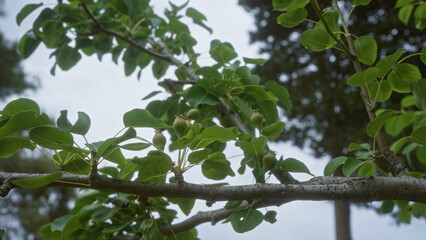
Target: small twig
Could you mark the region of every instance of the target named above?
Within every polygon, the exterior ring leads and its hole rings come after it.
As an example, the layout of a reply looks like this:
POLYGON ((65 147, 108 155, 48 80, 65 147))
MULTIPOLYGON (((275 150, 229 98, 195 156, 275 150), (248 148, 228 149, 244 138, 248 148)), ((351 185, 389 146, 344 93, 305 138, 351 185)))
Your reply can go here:
POLYGON ((170 79, 166 78, 168 79, 164 79, 164 82, 167 82, 168 84, 179 85, 184 85, 188 84, 192 85, 196 84, 196 82, 192 80, 182 81, 178 80, 174 80, 170 79))
POLYGON ((0 197, 6 197, 10 191, 13 187, 12 180, 11 178, 5 178, 2 182, 0 189, 0 197))
POLYGON ((140 50, 152 56, 169 62, 172 61, 169 56, 152 51, 144 47, 144 46, 130 38, 122 35, 101 25, 93 15, 87 7, 85 3, 81 3, 83 4, 81 5, 90 18, 94 23, 97 28, 102 32, 108 35, 116 37, 130 44, 140 50))

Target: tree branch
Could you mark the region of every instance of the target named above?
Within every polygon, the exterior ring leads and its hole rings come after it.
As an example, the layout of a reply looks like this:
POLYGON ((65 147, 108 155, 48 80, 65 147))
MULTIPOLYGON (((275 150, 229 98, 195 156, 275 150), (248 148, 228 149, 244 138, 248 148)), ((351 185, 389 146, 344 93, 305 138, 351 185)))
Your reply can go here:
MULTIPOLYGON (((399 157, 394 155, 392 151, 389 148, 384 138, 381 130, 379 130, 376 135, 375 139, 384 158, 379 158, 378 161, 380 161, 380 159, 384 159, 383 164, 386 169, 384 170, 392 172, 396 176, 402 177, 403 176, 407 176, 407 173, 405 171, 406 167, 405 163, 403 159, 399 157)), ((346 37, 346 40, 349 46, 349 48, 353 56, 351 60, 357 73, 363 71, 359 60, 356 53, 352 36, 349 33, 346 37)), ((368 103, 372 102, 366 87, 361 87, 361 92, 365 97, 364 104, 369 117, 371 123, 376 117, 373 107, 368 103)))
MULTIPOLYGON (((143 183, 101 176, 97 176, 95 181, 88 176, 84 175, 76 175, 64 173, 59 182, 53 182, 45 187, 67 187, 90 188, 104 191, 124 193, 139 195, 142 194, 147 197, 195 198, 210 201, 249 200, 264 199, 272 199, 285 201, 302 200, 339 200, 362 201, 403 200, 426 203, 426 180, 407 177, 365 177, 361 178, 331 177, 317 177, 305 182, 298 184, 263 184, 228 186, 214 186, 186 183, 143 183), (90 187, 83 186, 88 184, 90 187)), ((0 172, 0 183, 7 179, 13 180, 20 179, 25 179, 48 175, 46 174, 8 173, 0 172)))
POLYGON ((222 208, 217 210, 209 211, 199 211, 194 215, 179 223, 168 226, 160 226, 159 229, 162 233, 168 235, 173 233, 175 234, 181 232, 187 231, 201 224, 210 222, 213 226, 218 222, 227 218, 236 211, 249 207, 256 209, 271 206, 279 206, 290 201, 279 201, 275 200, 263 201, 261 200, 254 204, 251 204, 246 201, 242 202, 240 206, 234 209, 228 209, 222 208))
POLYGON ((82 3, 81 5, 86 13, 87 13, 89 17, 93 22, 98 30, 108 35, 113 36, 122 40, 126 42, 140 50, 156 58, 164 60, 169 62, 174 61, 169 56, 152 51, 146 48, 142 45, 129 37, 124 36, 110 29, 106 28, 101 24, 99 22, 90 11, 87 7, 85 3, 82 3))

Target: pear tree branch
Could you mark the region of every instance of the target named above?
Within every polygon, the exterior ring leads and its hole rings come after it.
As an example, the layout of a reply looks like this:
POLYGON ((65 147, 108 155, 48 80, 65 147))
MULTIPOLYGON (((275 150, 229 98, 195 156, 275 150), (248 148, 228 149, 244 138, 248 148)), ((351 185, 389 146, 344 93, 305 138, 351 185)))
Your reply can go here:
MULTIPOLYGON (((144 183, 113 178, 98 175, 94 178, 93 176, 79 175, 65 173, 55 182, 51 183, 45 187, 56 187, 89 188, 104 191, 141 195, 148 197, 190 198, 216 202, 216 201, 249 200, 264 199, 285 201, 302 200, 339 200, 364 201, 402 200, 426 203, 426 180, 408 177, 315 177, 308 181, 295 184, 263 184, 228 186, 212 186, 199 184, 185 183, 144 183)), ((26 173, 10 173, 0 172, 0 183, 8 182, 19 179, 25 179, 43 176, 48 174, 26 173)))

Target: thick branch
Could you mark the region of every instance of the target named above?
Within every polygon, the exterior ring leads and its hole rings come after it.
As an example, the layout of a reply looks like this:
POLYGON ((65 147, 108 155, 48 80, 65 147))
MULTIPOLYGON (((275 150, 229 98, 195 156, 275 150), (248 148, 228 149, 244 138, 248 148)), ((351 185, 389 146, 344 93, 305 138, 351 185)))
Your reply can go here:
MULTIPOLYGON (((314 178, 309 181, 298 184, 263 184, 228 186, 214 186, 186 183, 143 183, 99 176, 94 180, 84 175, 75 175, 64 173, 59 182, 50 183, 47 187, 71 187, 90 188, 105 191, 125 193, 138 195, 142 194, 148 197, 161 197, 192 198, 210 201, 247 200, 266 199, 275 199, 284 201, 301 200, 339 200, 362 201, 399 200, 405 200, 426 203, 426 180, 412 178, 410 177, 376 177, 356 178, 334 177, 318 177, 314 178), (83 186, 88 184, 90 187, 83 186)), ((30 178, 47 175, 42 174, 8 173, 0 172, 0 183, 7 179, 13 180, 30 178)))

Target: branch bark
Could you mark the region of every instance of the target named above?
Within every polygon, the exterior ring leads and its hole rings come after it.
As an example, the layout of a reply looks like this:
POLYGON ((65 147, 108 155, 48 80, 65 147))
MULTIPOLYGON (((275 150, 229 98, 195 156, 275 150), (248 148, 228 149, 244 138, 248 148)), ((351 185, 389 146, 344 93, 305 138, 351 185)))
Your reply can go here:
MULTIPOLYGON (((409 177, 365 177, 361 178, 345 177, 316 177, 306 182, 302 182, 299 184, 261 184, 229 186, 212 186, 188 183, 143 183, 101 176, 97 176, 95 180, 85 175, 76 175, 64 173, 59 182, 53 182, 45 187, 67 187, 90 188, 104 191, 124 193, 154 197, 192 198, 215 202, 216 201, 245 200, 267 199, 287 201, 300 200, 345 200, 362 202, 363 201, 402 200, 426 203, 426 180, 409 177), (83 186, 88 184, 90 187, 83 186)), ((10 181, 18 179, 25 179, 48 175, 46 174, 8 173, 0 172, 0 182, 3 183, 7 178, 10 181)))

